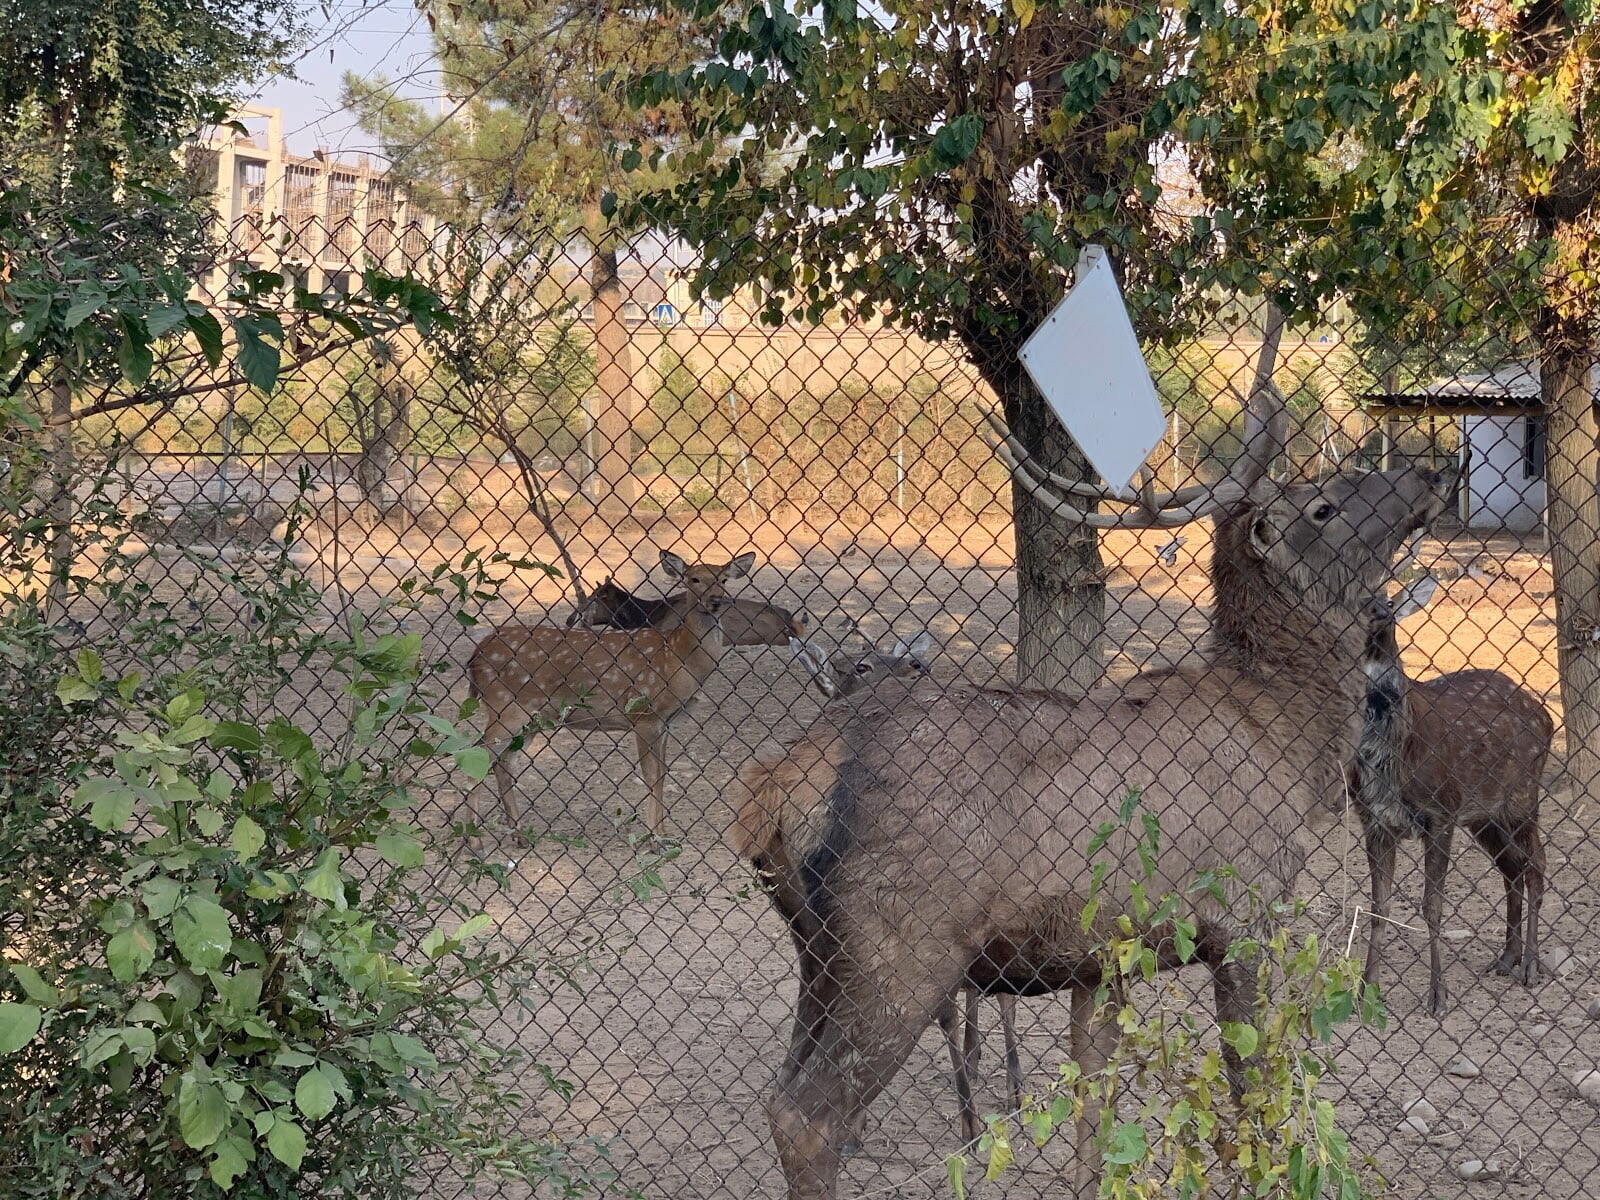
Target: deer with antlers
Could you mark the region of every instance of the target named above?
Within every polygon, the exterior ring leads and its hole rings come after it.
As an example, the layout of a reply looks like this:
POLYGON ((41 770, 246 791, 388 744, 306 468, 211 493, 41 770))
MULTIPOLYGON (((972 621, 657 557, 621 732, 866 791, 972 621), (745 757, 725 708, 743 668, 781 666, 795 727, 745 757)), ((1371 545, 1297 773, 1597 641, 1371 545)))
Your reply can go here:
MULTIPOLYGON (((780 848, 773 898, 805 945, 796 1026, 767 1111, 793 1200, 833 1197, 843 1143, 931 1020, 982 972, 1019 982, 1038 971, 1020 956, 1051 954, 1071 995, 1073 1056, 1090 1075, 1104 1066, 1109 1029, 1094 1011, 1099 962, 1087 947, 1068 947, 1044 921, 1054 913, 1081 913, 1090 891, 1089 843, 1134 789, 1164 826, 1148 880, 1126 859, 1108 864, 1086 942, 1100 941, 1129 908, 1132 885, 1181 897, 1198 930, 1197 955, 1211 967, 1219 1020, 1249 1022, 1254 1016, 1254 974, 1227 951, 1253 923, 1240 886, 1215 894, 1188 890, 1197 873, 1231 866, 1268 901, 1287 898, 1318 830, 1341 818, 1344 774, 1360 732, 1367 607, 1401 541, 1440 512, 1456 483, 1448 473, 1411 469, 1278 485, 1265 476, 1282 443, 1287 414, 1264 353, 1251 394, 1246 447, 1229 478, 1208 489, 1116 491, 1059 478, 1040 468, 1007 433, 997 445, 1019 486, 1039 497, 1060 519, 1099 528, 1169 528, 1210 515, 1217 518, 1211 572, 1216 601, 1205 658, 1071 697, 920 685, 874 691, 847 713, 827 713, 782 756, 745 772, 740 827, 751 849, 780 848), (1119 503, 1126 512, 1091 512, 1084 500, 1119 503)), ((1099 1116, 1091 1103, 1077 1121, 1078 1193, 1085 1198, 1097 1191, 1098 1163, 1090 1151, 1099 1116)), ((1231 1058, 1229 1081, 1242 1088, 1245 1064, 1231 1058)))
POLYGON ((665 824, 666 738, 669 724, 698 692, 720 662, 725 645, 718 614, 727 601, 726 583, 747 575, 756 557, 752 550, 724 564, 687 563, 676 555, 662 553, 665 570, 683 583, 685 600, 678 624, 670 629, 601 631, 515 623, 496 627, 474 650, 468 663, 469 689, 484 711, 484 741, 492 756, 492 771, 506 820, 515 829, 519 818, 512 796, 514 782, 504 760, 507 753, 530 733, 562 727, 581 731, 602 730, 634 733, 647 794, 646 826, 658 835, 665 824))
POLYGON ((1376 987, 1380 979, 1399 840, 1416 837, 1424 841, 1423 912, 1428 931, 1430 962, 1429 1012, 1441 1017, 1449 1004, 1442 970, 1441 929, 1444 894, 1454 829, 1465 825, 1504 877, 1507 941, 1491 969, 1532 987, 1539 980, 1538 916, 1544 889, 1545 853, 1538 829, 1541 778, 1554 735, 1554 724, 1542 700, 1500 671, 1465 670, 1414 683, 1405 676, 1398 645, 1396 624, 1425 607, 1438 581, 1428 572, 1396 596, 1376 599, 1371 609, 1366 658, 1370 681, 1364 725, 1352 771, 1352 792, 1363 829, 1371 879, 1373 913, 1364 972, 1365 984, 1376 987))

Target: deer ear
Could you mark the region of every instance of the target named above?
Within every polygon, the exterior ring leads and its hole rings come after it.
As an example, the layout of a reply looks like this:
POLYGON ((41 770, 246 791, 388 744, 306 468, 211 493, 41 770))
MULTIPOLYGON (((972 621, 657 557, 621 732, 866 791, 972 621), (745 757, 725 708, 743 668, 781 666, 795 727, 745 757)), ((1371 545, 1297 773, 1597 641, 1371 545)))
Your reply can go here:
POLYGON ((1393 620, 1397 621, 1403 620, 1422 610, 1431 600, 1437 589, 1439 581, 1435 575, 1428 574, 1413 582, 1399 592, 1393 600, 1393 620))
POLYGON ((663 550, 660 555, 660 565, 670 578, 681 578, 688 566, 681 557, 669 551, 663 550))
POLYGON ((725 577, 731 579, 743 578, 747 575, 754 565, 756 557, 756 551, 749 551, 734 558, 725 570, 725 577))
POLYGON ((909 658, 919 663, 925 664, 927 654, 932 645, 931 632, 925 629, 921 631, 908 642, 898 638, 891 654, 897 658, 909 658))
POLYGON ((833 684, 825 658, 803 639, 791 637, 788 644, 799 660, 804 663, 814 682, 824 695, 830 697, 834 694, 833 684))
POLYGON ((1248 539, 1251 551, 1258 557, 1266 557, 1270 550, 1269 534, 1270 530, 1270 522, 1266 513, 1258 510, 1251 517, 1248 539))

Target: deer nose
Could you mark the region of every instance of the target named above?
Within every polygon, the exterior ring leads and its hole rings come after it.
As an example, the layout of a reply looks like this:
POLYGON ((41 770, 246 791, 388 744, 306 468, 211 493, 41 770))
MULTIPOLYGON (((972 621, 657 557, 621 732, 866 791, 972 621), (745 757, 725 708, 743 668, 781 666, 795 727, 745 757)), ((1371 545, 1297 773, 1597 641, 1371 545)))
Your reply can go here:
POLYGON ((790 628, 793 635, 798 638, 803 638, 809 624, 809 615, 802 609, 791 617, 790 628))

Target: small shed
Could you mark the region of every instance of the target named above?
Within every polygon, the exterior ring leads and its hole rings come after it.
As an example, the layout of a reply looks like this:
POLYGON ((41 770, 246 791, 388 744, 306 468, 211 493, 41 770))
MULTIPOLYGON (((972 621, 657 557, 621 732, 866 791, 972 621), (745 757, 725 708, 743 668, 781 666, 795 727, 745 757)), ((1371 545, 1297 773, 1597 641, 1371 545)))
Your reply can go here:
MULTIPOLYGON (((1541 529, 1545 516, 1545 417, 1540 395, 1538 359, 1518 359, 1503 364, 1490 372, 1442 378, 1412 392, 1368 393, 1367 410, 1383 427, 1385 448, 1392 446, 1396 420, 1444 417, 1458 423, 1459 444, 1470 451, 1468 479, 1462 492, 1460 518, 1469 529, 1526 532, 1541 529)), ((1600 382, 1600 375, 1591 376, 1591 387, 1600 382)))

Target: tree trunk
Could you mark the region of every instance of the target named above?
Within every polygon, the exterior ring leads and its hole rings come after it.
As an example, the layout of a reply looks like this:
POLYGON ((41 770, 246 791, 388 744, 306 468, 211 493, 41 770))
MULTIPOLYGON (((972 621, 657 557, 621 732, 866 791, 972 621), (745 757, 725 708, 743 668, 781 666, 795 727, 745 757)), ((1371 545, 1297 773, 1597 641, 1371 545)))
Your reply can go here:
POLYGON ((46 595, 46 611, 52 616, 65 616, 72 564, 75 556, 75 539, 73 527, 75 459, 72 437, 71 411, 72 391, 67 383, 59 379, 50 385, 50 416, 54 428, 53 437, 50 494, 47 511, 50 532, 49 555, 49 576, 46 595))
MULTIPOLYGON (((1103 640, 1105 620, 1105 573, 1097 534, 1092 528, 1069 525, 1043 507, 1029 492, 1014 483, 1012 487, 1019 609, 1018 682, 1021 686, 1080 694, 1098 683, 1103 673, 1103 640)), ((1049 408, 1012 352, 991 356, 985 377, 999 394, 1008 426, 1040 464, 1068 478, 1088 480, 1094 477, 1087 461, 1049 408)))
POLYGON ((1549 535, 1555 595, 1559 671, 1568 751, 1568 766, 1574 798, 1600 802, 1600 489, 1600 419, 1590 381, 1597 347, 1585 321, 1566 322, 1565 336, 1548 338, 1542 347, 1541 392, 1547 419, 1546 473, 1549 535))
POLYGON ((593 497, 602 512, 624 514, 632 510, 639 496, 634 469, 634 427, 639 414, 638 394, 633 385, 629 336, 621 315, 623 298, 615 248, 595 249, 591 270, 597 379, 592 395, 591 425, 589 457, 595 465, 593 497))

